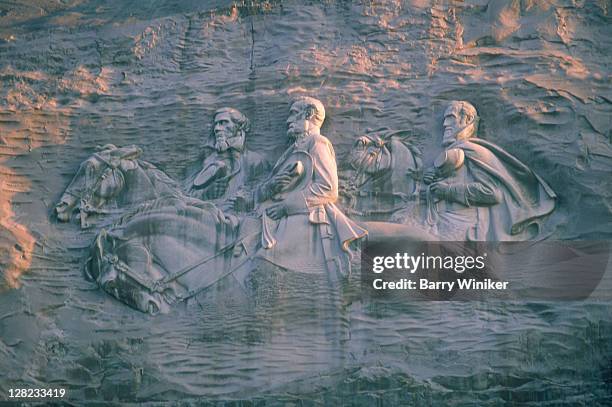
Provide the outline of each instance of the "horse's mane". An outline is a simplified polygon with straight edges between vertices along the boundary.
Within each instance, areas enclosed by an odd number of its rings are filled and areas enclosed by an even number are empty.
[[[413,143],[414,135],[411,131],[407,130],[396,130],[394,131],[387,128],[383,128],[376,131],[381,138],[386,142],[390,142],[394,139],[398,141],[410,151],[416,157],[422,157],[422,153],[419,148]]]
[[[123,214],[115,223],[115,225],[121,225],[126,223],[133,218],[142,214],[148,213],[157,209],[163,206],[169,206],[174,203],[175,203],[178,198],[173,196],[165,196],[163,197],[143,202],[139,204],[135,207]]]
[[[178,193],[175,195],[168,195],[141,203],[123,215],[115,222],[114,226],[124,225],[131,220],[139,216],[150,214],[163,207],[170,207],[176,209],[186,206],[196,207],[200,209],[207,209],[213,211],[220,211],[215,205],[209,202],[193,198]]]
[[[154,165],[149,162],[138,159],[134,161],[136,161],[140,168],[144,170],[151,178],[169,187],[174,188],[178,188],[178,183]]]

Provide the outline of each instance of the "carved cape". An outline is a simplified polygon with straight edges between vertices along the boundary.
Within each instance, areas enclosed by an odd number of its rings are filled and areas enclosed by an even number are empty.
[[[479,138],[472,138],[454,143],[450,148],[461,148],[465,154],[465,164],[474,180],[485,185],[490,185],[492,180],[495,184],[490,187],[499,191],[499,203],[489,206],[477,206],[479,225],[474,229],[468,231],[467,240],[478,240],[507,241],[529,239],[527,228],[532,225],[539,225],[541,218],[551,213],[555,206],[556,195],[548,185],[534,172],[516,158],[497,145]]]

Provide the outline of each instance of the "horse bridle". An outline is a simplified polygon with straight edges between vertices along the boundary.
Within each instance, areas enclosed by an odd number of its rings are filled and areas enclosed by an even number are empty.
[[[213,254],[185,267],[158,280],[152,280],[133,271],[130,266],[123,261],[115,254],[104,254],[103,259],[118,271],[128,277],[139,286],[147,290],[152,294],[161,294],[168,303],[172,303],[182,301],[192,297],[214,284],[215,282],[189,290],[184,294],[175,294],[173,299],[169,298],[165,295],[166,290],[173,283],[181,277],[187,274],[198,267],[223,255],[237,246],[243,244],[244,241],[258,234],[260,232],[253,232],[243,236],[239,239],[219,249]],[[243,263],[241,263],[224,272],[217,281],[234,272]]]
[[[78,207],[80,215],[81,225],[83,227],[89,226],[86,221],[89,214],[109,214],[111,211],[101,209],[96,207],[91,203],[94,193],[100,186],[106,175],[109,170],[115,170],[119,168],[118,164],[114,164],[97,153],[91,155],[106,166],[97,178],[93,185],[89,186],[86,185],[85,191],[79,196],[69,192],[67,194],[79,199],[79,205]],[[121,171],[121,175],[123,178],[123,174]]]
[[[399,198],[404,202],[414,201],[420,199],[418,193],[418,186],[415,194],[407,195],[393,192],[381,191],[364,191],[360,189],[369,182],[373,182],[385,176],[392,168],[387,169],[379,174],[364,176],[365,170],[365,165],[360,168],[357,168],[354,176],[349,181],[349,185],[357,191],[356,197],[383,197]],[[400,205],[388,209],[376,211],[376,210],[359,213],[361,215],[365,215],[389,213],[404,208]],[[419,171],[409,171],[408,176],[418,182],[420,173]],[[379,166],[382,159],[382,155],[378,149],[376,160],[375,167]],[[377,143],[382,148],[384,144]],[[361,178],[362,182],[358,183]]]

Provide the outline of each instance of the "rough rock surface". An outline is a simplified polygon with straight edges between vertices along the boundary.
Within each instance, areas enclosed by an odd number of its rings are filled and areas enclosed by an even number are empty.
[[[307,314],[313,296],[300,290],[304,282],[284,281],[297,298],[274,298],[245,316],[243,304],[211,300],[207,306],[192,305],[155,319],[132,311],[83,280],[80,265],[93,233],[53,221],[51,209],[81,162],[101,144],[141,145],[145,157],[176,179],[183,179],[186,166],[195,160],[215,108],[234,105],[252,119],[253,129],[248,145],[274,159],[282,152],[287,105],[292,95],[309,94],[322,100],[328,112],[323,132],[334,144],[341,163],[356,137],[379,126],[410,130],[429,164],[441,143],[441,116],[448,101],[462,98],[474,104],[481,115],[480,133],[534,168],[559,195],[559,207],[551,221],[555,226],[554,237],[564,239],[612,239],[612,90],[611,83],[612,5],[607,0],[439,1],[284,2],[166,1],[131,2],[72,0],[60,2],[32,1],[0,4],[0,268],[3,280],[0,295],[0,396],[15,387],[66,387],[72,400],[165,400],[179,397],[227,399],[253,398],[291,402],[301,399],[330,403],[352,396],[357,402],[476,403],[576,401],[587,405],[609,399],[611,390],[612,322],[609,304],[594,301],[565,304],[489,304],[421,303],[416,305],[376,307],[361,302],[351,292],[345,293],[342,315]],[[341,324],[330,334],[326,326]]]

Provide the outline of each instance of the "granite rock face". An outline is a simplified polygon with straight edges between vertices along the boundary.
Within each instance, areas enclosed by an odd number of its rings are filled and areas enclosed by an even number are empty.
[[[461,390],[455,401],[474,401],[467,393],[480,389],[483,400],[493,402],[510,396],[494,386],[509,388],[514,400],[557,400],[590,392],[583,402],[602,400],[609,391],[612,324],[607,304],[485,305],[425,304],[408,309],[372,309],[351,296],[319,298],[318,282],[263,273],[259,289],[266,300],[252,307],[241,298],[223,298],[213,292],[173,314],[155,319],[133,313],[83,279],[81,267],[95,232],[55,221],[52,210],[81,162],[105,144],[142,146],[144,158],[176,180],[184,180],[200,155],[215,110],[232,105],[252,120],[247,147],[274,162],[285,148],[287,111],[291,98],[306,94],[322,100],[328,116],[321,131],[333,142],[341,172],[349,168],[348,152],[359,137],[381,127],[405,131],[423,154],[423,163],[429,166],[440,152],[443,112],[452,99],[472,102],[480,116],[479,136],[502,147],[538,173],[558,195],[557,209],[549,220],[553,239],[612,239],[612,114],[610,1],[424,1],[343,2],[173,2],[27,1],[0,7],[0,267],[3,287],[0,296],[0,395],[12,387],[51,383],[66,387],[74,400],[165,400],[180,397],[241,398],[259,392],[262,398],[294,397],[329,402],[363,388],[356,402],[370,403],[378,397],[390,402],[448,401],[441,390]],[[584,385],[554,386],[575,378],[562,370],[570,359]],[[565,353],[557,358],[546,357],[561,342]],[[333,310],[338,301],[344,304],[339,315]],[[511,370],[484,368],[493,363]],[[462,366],[479,366],[469,374]],[[461,333],[471,340],[455,342]],[[278,299],[278,290],[292,294]]]

